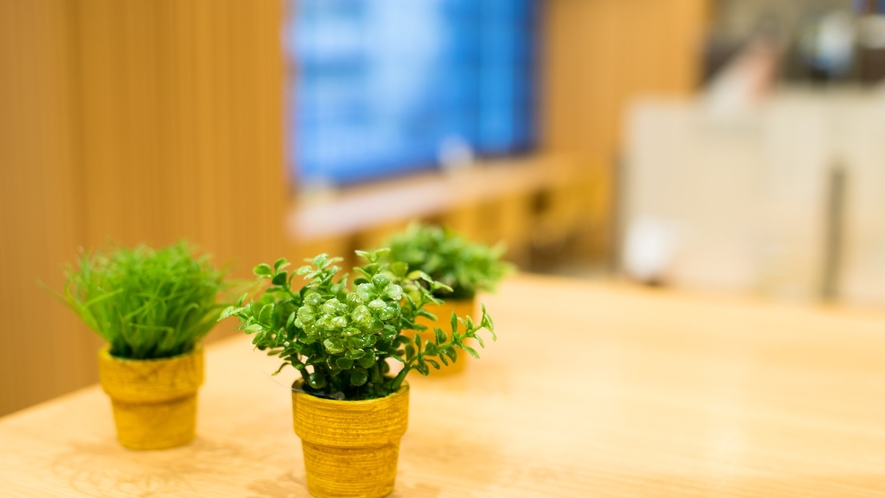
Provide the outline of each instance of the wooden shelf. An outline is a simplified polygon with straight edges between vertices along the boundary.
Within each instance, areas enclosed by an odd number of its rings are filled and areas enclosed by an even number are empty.
[[[375,227],[443,213],[474,204],[564,184],[580,172],[580,162],[569,156],[540,154],[531,156],[483,162],[462,171],[425,173],[394,180],[305,197],[294,204],[288,213],[286,225],[289,238],[300,243],[349,235]]]

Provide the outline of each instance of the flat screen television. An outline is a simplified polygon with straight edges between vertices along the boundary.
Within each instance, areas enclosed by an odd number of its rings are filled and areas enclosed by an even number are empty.
[[[290,164],[297,179],[305,184],[352,184],[439,166],[441,154],[453,147],[476,156],[494,156],[530,150],[537,139],[535,109],[538,0],[293,0],[291,18],[286,38],[292,73],[290,106]]]

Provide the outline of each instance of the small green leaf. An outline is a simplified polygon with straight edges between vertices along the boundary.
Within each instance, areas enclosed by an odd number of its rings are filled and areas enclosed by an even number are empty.
[[[358,362],[362,367],[367,368],[371,368],[375,363],[376,359],[374,351],[370,350],[366,352],[366,354],[359,358]]]
[[[259,312],[258,321],[265,324],[269,324],[272,323],[272,318],[274,307],[274,303],[270,303],[263,306]]]
[[[426,363],[420,360],[419,360],[418,364],[415,365],[416,370],[423,375],[427,376],[429,373],[429,369]]]
[[[379,314],[379,318],[386,321],[392,319],[398,315],[400,310],[398,305],[395,303],[389,303],[385,308],[381,310]]]
[[[352,360],[357,360],[366,354],[366,352],[360,349],[353,349],[355,350],[350,350],[346,352],[345,353],[345,357]]]
[[[318,372],[314,372],[309,375],[308,380],[308,384],[312,387],[316,389],[320,389],[326,386],[326,379],[323,374]]]
[[[422,275],[426,275],[421,271],[419,270],[415,270],[407,274],[406,278],[410,280],[417,280],[422,278]]]
[[[468,346],[464,345],[463,348],[465,350],[472,356],[477,359],[479,359],[479,356],[477,352],[472,348]]]
[[[328,258],[328,254],[323,253],[316,256],[311,261],[313,265],[317,268],[325,268],[329,263]]]
[[[343,370],[350,369],[353,365],[353,360],[343,357],[338,357],[335,361],[336,366]]]
[[[258,276],[267,277],[271,275],[273,271],[269,265],[263,263],[256,266],[253,270],[254,274]]]
[[[394,340],[398,333],[397,328],[390,324],[384,324],[383,329],[381,335],[382,339],[390,341]]]
[[[288,277],[288,273],[285,271],[283,271],[278,273],[274,276],[272,280],[272,284],[280,286],[284,285],[287,281]]]
[[[453,292],[453,288],[449,286],[437,281],[431,281],[430,283],[432,291],[444,291],[445,293],[449,293]]]
[[[304,298],[304,304],[308,305],[313,307],[318,306],[323,302],[322,296],[315,292],[311,292],[306,294]]]
[[[390,264],[390,268],[391,272],[395,275],[401,278],[405,276],[408,270],[408,264],[404,262],[400,261],[396,261]]]
[[[384,290],[385,295],[389,298],[394,301],[399,301],[402,299],[403,291],[402,287],[398,285],[394,284],[389,284]]]
[[[344,351],[344,347],[341,339],[332,337],[324,340],[323,344],[327,352],[334,354],[339,354]]]
[[[228,306],[228,307],[224,309],[217,320],[218,321],[220,321],[230,317],[237,308],[234,306]]]
[[[372,282],[376,289],[383,289],[390,284],[390,278],[383,274],[378,274],[372,277]]]
[[[419,352],[423,350],[422,346],[423,342],[421,337],[419,336],[421,335],[416,334],[413,339],[417,351]]]
[[[497,341],[497,336],[496,338],[494,323],[491,316],[487,313],[485,305],[483,303],[482,308],[482,313],[481,326],[484,327],[491,333],[493,340]]]
[[[351,385],[356,386],[360,386],[366,383],[368,379],[368,375],[365,369],[358,368],[351,371],[350,380]]]
[[[450,358],[452,362],[456,362],[458,357],[457,350],[453,348],[451,348],[446,351],[446,355]]]

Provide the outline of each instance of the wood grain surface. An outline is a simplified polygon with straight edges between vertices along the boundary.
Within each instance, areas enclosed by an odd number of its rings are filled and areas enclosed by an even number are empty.
[[[562,279],[519,276],[503,285],[498,296],[483,298],[496,321],[499,338],[459,377],[428,379],[412,376],[409,431],[403,436],[395,497],[538,496],[882,496],[885,492],[885,317],[880,313],[779,305],[638,289],[617,284],[592,284]],[[158,452],[130,452],[116,443],[109,401],[97,385],[0,419],[0,492],[2,496],[156,496],[307,497],[300,443],[293,432],[288,378],[269,377],[277,362],[253,351],[247,339],[239,336],[208,346],[206,383],[200,393],[198,436],[190,446]]]
[[[0,302],[19,311],[6,317],[0,335],[0,413],[4,415],[98,381],[95,353],[99,340],[37,283],[41,281],[57,290],[63,287],[63,264],[77,259],[79,248],[94,249],[111,240],[124,245],[164,245],[186,238],[214,256],[218,265],[233,264],[237,277],[250,277],[253,264],[281,255],[286,244],[281,226],[291,185],[284,175],[284,106],[285,70],[280,31],[283,21],[282,1],[202,0],[155,0],[140,2],[112,0],[0,0],[0,242]],[[247,238],[232,227],[251,227]]]

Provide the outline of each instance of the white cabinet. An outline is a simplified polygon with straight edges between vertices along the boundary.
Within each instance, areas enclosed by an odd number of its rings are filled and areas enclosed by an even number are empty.
[[[749,112],[725,117],[711,113],[702,100],[646,100],[635,102],[628,117],[622,204],[625,236],[622,259],[626,271],[642,278],[660,279],[681,287],[746,291],[791,298],[812,299],[821,295],[827,260],[828,216],[831,170],[843,166],[847,180],[838,279],[839,296],[854,301],[885,303],[885,95],[881,92],[840,92],[782,91]]]

